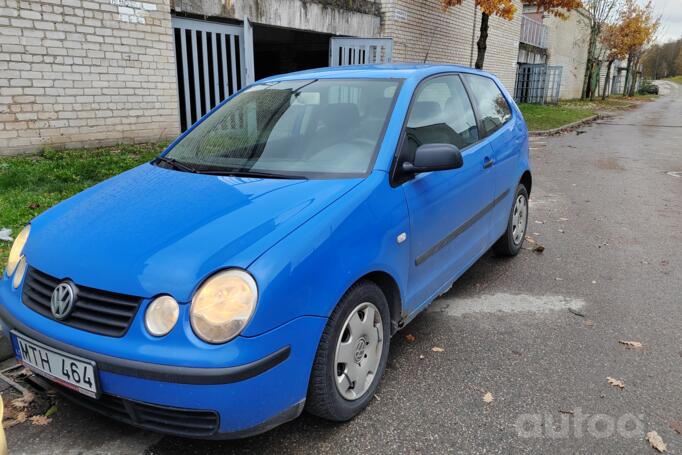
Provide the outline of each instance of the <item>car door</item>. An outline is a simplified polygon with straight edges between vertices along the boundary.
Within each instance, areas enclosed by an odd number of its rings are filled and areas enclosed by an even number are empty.
[[[525,135],[523,128],[512,115],[512,111],[502,92],[493,79],[481,75],[471,74],[465,74],[463,78],[471,96],[474,106],[479,118],[479,125],[487,143],[492,147],[492,159],[491,168],[492,172],[495,203],[491,215],[491,235],[489,242],[494,243],[506,229],[513,198],[518,180],[518,162]]]
[[[459,147],[463,158],[463,166],[458,169],[417,174],[408,181],[401,182],[406,199],[410,218],[410,252],[411,258],[407,301],[408,313],[431,300],[437,292],[463,272],[486,250],[489,234],[490,217],[486,208],[493,198],[493,185],[491,173],[486,164],[491,158],[492,150],[488,144],[480,142],[477,122],[469,97],[458,74],[448,74],[429,78],[421,83],[414,95],[403,133],[397,165],[411,161],[417,148],[422,145],[432,143],[449,143]]]

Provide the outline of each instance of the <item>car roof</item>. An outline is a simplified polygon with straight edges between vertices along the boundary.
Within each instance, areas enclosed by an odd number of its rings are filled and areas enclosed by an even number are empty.
[[[342,78],[389,78],[412,79],[420,80],[433,74],[448,72],[462,72],[484,74],[488,74],[486,72],[463,66],[446,64],[381,64],[379,65],[355,65],[320,68],[307,70],[274,76],[263,79],[257,82],[266,82],[305,79]]]

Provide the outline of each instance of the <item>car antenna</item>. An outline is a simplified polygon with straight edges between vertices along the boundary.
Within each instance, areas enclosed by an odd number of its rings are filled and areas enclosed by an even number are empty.
[[[438,25],[436,25],[436,26],[432,33],[431,34],[430,42],[424,57],[423,62],[424,63],[426,63],[432,46],[435,34],[438,29]],[[440,21],[442,26],[443,22],[444,23],[445,19],[445,15],[443,14]]]
[[[435,33],[432,33],[431,36],[430,42],[424,57],[423,62],[424,63],[426,63],[430,52],[434,37]]]

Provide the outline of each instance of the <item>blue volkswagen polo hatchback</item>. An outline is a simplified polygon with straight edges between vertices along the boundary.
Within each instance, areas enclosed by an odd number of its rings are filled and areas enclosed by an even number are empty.
[[[401,65],[322,69],[269,78],[248,87],[215,108],[169,146],[158,158],[84,191],[39,215],[17,236],[0,284],[0,318],[18,359],[36,373],[48,377],[65,396],[116,419],[151,430],[188,437],[242,437],[262,432],[298,416],[304,410],[335,422],[350,419],[367,406],[384,373],[391,337],[444,291],[491,247],[500,255],[515,256],[523,244],[531,186],[527,131],[520,111],[499,81],[489,74],[457,66]]]

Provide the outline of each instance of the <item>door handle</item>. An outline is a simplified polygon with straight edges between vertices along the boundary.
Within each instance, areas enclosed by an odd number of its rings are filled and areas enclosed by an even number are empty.
[[[493,166],[494,162],[494,160],[488,157],[487,156],[484,160],[483,167],[485,169],[487,169]]]

